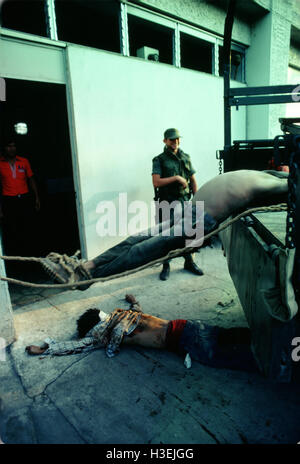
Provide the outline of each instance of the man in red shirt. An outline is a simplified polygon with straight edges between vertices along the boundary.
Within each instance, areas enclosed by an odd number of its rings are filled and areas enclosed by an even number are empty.
[[[25,158],[18,156],[15,142],[13,139],[9,139],[5,142],[3,155],[0,159],[1,208],[0,209],[0,216],[3,221],[4,231],[4,240],[5,252],[8,254],[20,254],[24,253],[30,240],[30,229],[33,224],[33,215],[34,211],[31,196],[29,192],[29,186],[32,190],[35,198],[35,208],[38,212],[40,208],[40,202],[37,188],[29,161]]]

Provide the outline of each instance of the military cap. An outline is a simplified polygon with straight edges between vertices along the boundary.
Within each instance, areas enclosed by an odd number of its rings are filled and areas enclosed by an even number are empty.
[[[174,139],[179,138],[181,137],[179,133],[178,129],[174,128],[168,128],[164,133],[164,139]]]

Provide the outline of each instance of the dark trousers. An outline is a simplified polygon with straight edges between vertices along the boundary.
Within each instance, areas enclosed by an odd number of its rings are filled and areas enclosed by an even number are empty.
[[[251,334],[250,329],[241,327],[226,329],[215,326],[211,326],[200,321],[190,321],[188,320],[181,335],[179,343],[179,351],[183,354],[189,353],[192,359],[211,367],[220,368],[226,368],[236,370],[243,370],[251,372],[258,372],[258,368],[251,349]]]
[[[93,261],[96,267],[92,272],[93,277],[103,277],[123,272],[127,270],[134,269],[160,257],[164,256],[174,249],[184,248],[185,244],[185,237],[181,236],[163,236],[160,234],[156,236],[151,236],[150,231],[145,235],[134,235],[129,237],[114,247],[108,250],[97,257]]]
[[[158,208],[158,210],[156,212],[156,223],[157,223],[161,224],[165,218],[164,217],[163,210],[162,208]],[[189,253],[185,253],[182,255],[187,263],[193,261],[193,254]],[[172,209],[170,209],[170,221],[172,225],[174,221],[174,210]],[[168,266],[171,260],[166,260],[163,262],[163,266]],[[181,203],[183,209],[184,201],[184,199],[180,200],[175,200]],[[170,204],[172,202],[171,200],[167,202]]]
[[[168,235],[161,233],[151,236],[151,228],[143,234],[132,235],[115,246],[93,259],[93,261],[96,267],[92,270],[93,277],[104,277],[120,273],[130,269],[134,269],[166,255],[172,250],[184,248],[187,237],[183,234],[180,236],[175,235],[174,225],[168,231]],[[215,220],[206,214],[204,220],[204,232],[205,234],[214,229],[217,225]]]
[[[32,245],[35,241],[34,236],[35,231],[34,224],[34,208],[31,195],[29,193],[24,195],[14,196],[2,196],[1,201],[4,218],[3,223],[3,233],[5,254],[9,255],[28,256],[28,252],[32,251]]]

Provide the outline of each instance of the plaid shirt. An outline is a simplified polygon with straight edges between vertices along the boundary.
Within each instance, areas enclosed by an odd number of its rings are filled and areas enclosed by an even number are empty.
[[[54,340],[50,339],[45,340],[49,347],[42,355],[66,355],[78,353],[88,352],[100,347],[105,347],[107,356],[112,358],[119,351],[119,347],[124,336],[133,332],[139,323],[142,311],[138,308],[131,310],[116,309],[104,320],[102,320],[97,324],[86,334],[87,336],[78,340],[73,340],[58,342]]]

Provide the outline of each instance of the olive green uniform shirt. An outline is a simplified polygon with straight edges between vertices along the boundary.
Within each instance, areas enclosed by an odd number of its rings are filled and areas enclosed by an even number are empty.
[[[192,165],[191,160],[189,155],[185,153],[179,148],[176,155],[166,146],[163,153],[153,158],[152,163],[152,174],[159,174],[161,178],[164,178],[179,175],[187,180],[188,184],[185,189],[179,182],[174,182],[163,187],[158,188],[158,198],[160,201],[165,200],[169,202],[176,200],[188,201],[191,197],[190,186],[190,177],[196,172]]]

